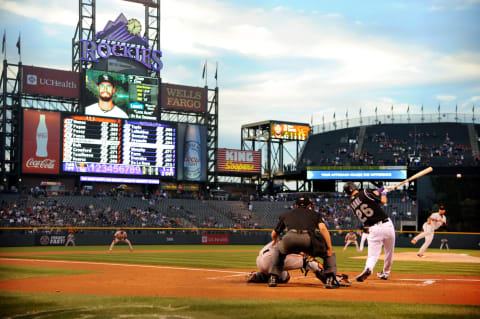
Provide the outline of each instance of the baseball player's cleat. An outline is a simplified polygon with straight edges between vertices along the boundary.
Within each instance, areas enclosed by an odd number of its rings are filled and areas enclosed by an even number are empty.
[[[422,254],[417,254],[417,257],[425,258],[426,256]]]
[[[381,273],[377,273],[377,276],[378,278],[383,280],[387,280],[389,276],[386,274],[382,272]]]
[[[254,282],[256,278],[256,272],[252,271],[252,272],[246,275],[246,281],[249,282]]]
[[[335,274],[330,274],[332,275],[327,276],[325,284],[325,288],[328,289],[335,289],[340,287],[340,285],[336,279]]]
[[[349,279],[348,275],[344,274],[337,274],[336,276],[337,282],[338,280],[340,284],[347,284],[349,287],[348,283],[349,284],[352,282]]]
[[[366,268],[363,272],[356,277],[356,281],[361,282],[362,282],[368,278],[368,276],[370,276],[372,272],[371,271],[369,268]]]
[[[276,287],[277,285],[278,280],[276,275],[270,275],[268,282],[268,287]]]
[[[417,242],[415,239],[412,239],[411,242],[414,246]]]
[[[323,269],[319,269],[315,271],[315,276],[325,284],[326,282],[326,276]]]

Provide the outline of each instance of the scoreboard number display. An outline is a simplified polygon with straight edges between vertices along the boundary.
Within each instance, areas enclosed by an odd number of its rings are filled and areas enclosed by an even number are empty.
[[[113,174],[175,177],[175,160],[176,128],[173,124],[96,117],[90,116],[72,115],[63,118],[63,172],[75,173]]]

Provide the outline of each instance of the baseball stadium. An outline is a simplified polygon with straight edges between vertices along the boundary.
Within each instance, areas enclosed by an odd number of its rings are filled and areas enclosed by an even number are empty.
[[[440,109],[435,112],[400,113],[390,109],[376,109],[372,115],[341,119],[324,120],[316,124],[277,118],[239,123],[240,148],[220,143],[221,104],[217,63],[214,87],[162,82],[161,69],[169,63],[160,46],[161,0],[111,0],[139,8],[146,16],[132,17],[113,8],[108,23],[99,25],[96,0],[78,0],[78,19],[71,44],[71,70],[22,64],[20,36],[17,43],[19,61],[13,62],[4,55],[0,83],[0,318],[183,318],[480,318],[480,202],[476,186],[480,185],[480,122],[473,104],[472,112]],[[6,52],[4,32],[2,53]]]

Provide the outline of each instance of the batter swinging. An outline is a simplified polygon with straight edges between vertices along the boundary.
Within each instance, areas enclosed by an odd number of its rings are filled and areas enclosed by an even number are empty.
[[[364,226],[369,227],[368,244],[368,257],[363,272],[356,277],[356,281],[363,282],[371,274],[378,260],[383,246],[385,251],[385,255],[383,271],[376,275],[381,279],[385,280],[389,277],[393,261],[395,241],[395,233],[393,224],[379,204],[386,204],[386,192],[383,187],[378,190],[360,189],[359,191],[353,183],[346,183],[344,186],[344,192],[351,197],[350,207],[363,224]]]

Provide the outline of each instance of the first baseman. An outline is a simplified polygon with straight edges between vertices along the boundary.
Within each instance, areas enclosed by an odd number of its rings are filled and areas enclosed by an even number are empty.
[[[445,215],[446,211],[444,206],[442,204],[438,212],[432,213],[425,223],[423,224],[423,228],[424,232],[421,233],[412,239],[411,243],[415,245],[419,239],[425,238],[425,242],[420,248],[417,254],[418,257],[425,257],[424,252],[430,245],[434,237],[434,231],[440,227],[446,224],[446,217]]]
[[[133,251],[133,248],[130,241],[127,238],[127,234],[125,230],[121,229],[114,234],[114,239],[111,244],[109,248],[109,252],[111,252],[113,248],[114,245],[119,242],[124,242],[128,244],[131,252]]]
[[[385,280],[389,277],[393,261],[395,241],[395,230],[392,222],[380,205],[386,203],[386,193],[383,187],[378,190],[360,189],[359,191],[353,183],[346,183],[344,186],[344,192],[351,197],[350,207],[363,224],[364,227],[369,227],[368,244],[368,256],[364,270],[356,278],[357,281],[362,282],[371,274],[379,258],[383,246],[384,246],[385,254],[383,271],[377,274],[378,277]]]

